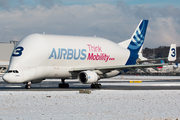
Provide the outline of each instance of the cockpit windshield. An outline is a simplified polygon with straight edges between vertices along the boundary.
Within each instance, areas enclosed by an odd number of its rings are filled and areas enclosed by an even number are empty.
[[[10,70],[6,73],[20,73],[16,70]]]

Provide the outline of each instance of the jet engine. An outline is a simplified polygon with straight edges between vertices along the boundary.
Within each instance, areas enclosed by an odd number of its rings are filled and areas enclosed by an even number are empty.
[[[84,84],[89,84],[94,83],[98,81],[99,77],[96,72],[92,71],[83,71],[79,73],[78,76],[79,81]]]

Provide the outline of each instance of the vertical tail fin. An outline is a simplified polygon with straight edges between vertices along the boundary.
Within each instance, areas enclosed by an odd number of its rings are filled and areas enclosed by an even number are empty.
[[[175,61],[176,59],[176,44],[171,44],[168,57],[168,61]]]
[[[148,20],[141,20],[141,21],[135,31],[131,38],[131,41],[128,47],[129,50],[135,52],[133,53],[138,53],[142,46],[144,42],[146,31],[148,23]]]
[[[136,60],[138,57],[138,53],[141,48],[142,48],[144,41],[147,28],[148,24],[148,20],[141,20],[138,26],[135,31],[130,40],[131,40],[128,47],[126,48],[130,50],[130,56],[126,64],[127,65],[131,65],[136,64]]]
[[[162,60],[160,60],[161,64],[165,64],[166,63]]]

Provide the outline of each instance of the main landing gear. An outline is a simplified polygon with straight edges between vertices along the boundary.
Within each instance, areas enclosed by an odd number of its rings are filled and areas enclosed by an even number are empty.
[[[65,79],[61,79],[61,82],[63,82],[59,84],[59,88],[69,88],[69,84],[67,83],[65,83]]]
[[[101,89],[101,84],[96,83],[92,83],[91,86],[91,88],[100,89]]]
[[[31,87],[31,82],[27,82],[29,83],[26,83],[25,87],[26,89],[30,89]]]

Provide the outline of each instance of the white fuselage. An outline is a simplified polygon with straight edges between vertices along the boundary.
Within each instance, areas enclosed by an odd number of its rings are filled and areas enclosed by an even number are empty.
[[[130,51],[109,40],[101,38],[93,37],[89,37],[67,36],[49,35],[39,34],[33,34],[26,37],[20,41],[14,50],[12,54],[8,71],[3,77],[4,80],[9,83],[23,83],[33,81],[38,81],[49,78],[62,78],[66,79],[71,78],[77,78],[77,74],[69,71],[74,68],[86,67],[111,66],[121,65],[125,65],[130,55]]]

